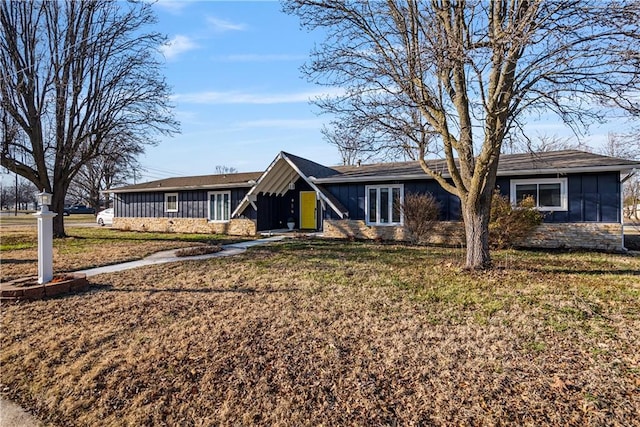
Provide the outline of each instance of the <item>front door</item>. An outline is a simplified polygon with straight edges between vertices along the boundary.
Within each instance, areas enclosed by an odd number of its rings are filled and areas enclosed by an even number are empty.
[[[316,229],[316,208],[317,204],[316,199],[316,195],[315,191],[300,191],[300,229]]]

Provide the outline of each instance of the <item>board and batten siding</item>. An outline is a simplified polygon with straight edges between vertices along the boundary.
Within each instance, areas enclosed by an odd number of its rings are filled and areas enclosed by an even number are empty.
[[[404,184],[404,194],[415,193],[432,193],[439,203],[441,207],[439,219],[443,221],[455,221],[460,219],[461,215],[461,210],[459,198],[447,192],[443,189],[434,181],[421,180],[419,181],[401,181],[375,182],[375,185],[381,185]],[[365,193],[366,183],[351,183],[349,184],[331,184],[325,185],[325,188],[340,201],[350,214],[349,219],[356,220],[365,220]],[[325,210],[325,219],[339,219],[335,213],[331,210]]]
[[[566,175],[567,181],[568,205],[567,211],[560,211],[544,212],[544,223],[574,223],[587,222],[620,223],[622,211],[621,204],[621,188],[619,172],[607,172],[605,173],[573,174]],[[538,175],[534,176],[499,177],[496,184],[500,187],[501,193],[510,197],[510,179],[531,179],[558,178],[558,175]]]
[[[201,190],[154,192],[116,193],[114,196],[114,214],[116,217],[157,218],[207,218],[208,212],[208,193],[211,191],[231,191],[231,210],[234,210],[247,193],[248,189],[244,188],[239,189],[221,190]],[[165,193],[178,193],[178,212],[166,212],[165,205]],[[255,217],[255,211],[252,209],[247,209],[245,215],[249,217]]]
[[[621,219],[620,177],[618,172],[606,172],[602,173],[578,174],[567,175],[568,211],[562,211],[544,212],[544,223],[573,223],[588,222],[619,223]],[[431,193],[441,205],[440,221],[457,221],[461,219],[461,205],[458,197],[447,192],[443,189],[433,180],[413,180],[409,181],[375,182],[376,185],[404,183],[404,194],[413,193]],[[349,183],[347,184],[325,184],[325,188],[342,203],[349,212],[351,220],[365,220],[365,189],[366,183]],[[498,177],[496,184],[502,194],[510,197],[510,183],[512,179],[532,179],[557,178],[557,175],[525,175],[517,176]],[[326,210],[324,219],[339,219],[332,210]]]

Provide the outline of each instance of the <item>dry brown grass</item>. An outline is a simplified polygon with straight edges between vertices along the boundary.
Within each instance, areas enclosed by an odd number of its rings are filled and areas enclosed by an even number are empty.
[[[48,425],[73,426],[114,425],[149,426],[270,425],[638,425],[640,418],[640,257],[587,253],[565,254],[507,251],[495,253],[497,269],[484,273],[469,273],[460,269],[463,253],[457,250],[317,241],[296,241],[288,244],[255,248],[237,257],[161,265],[94,277],[90,292],[56,299],[2,306],[2,384],[6,394],[37,413]]]
[[[194,235],[159,233],[141,233],[121,231],[108,228],[75,228],[71,227],[67,230],[68,238],[54,240],[53,255],[54,272],[59,273],[79,270],[140,259],[157,252],[171,249],[192,247],[197,244],[214,242],[222,244],[238,240],[214,235]],[[21,277],[37,275],[37,230],[32,227],[8,227],[2,229],[0,241],[2,250],[1,259],[0,280],[5,281]]]

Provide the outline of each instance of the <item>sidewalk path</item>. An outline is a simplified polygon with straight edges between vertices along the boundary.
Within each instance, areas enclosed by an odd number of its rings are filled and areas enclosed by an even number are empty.
[[[181,257],[177,257],[175,254],[179,249],[170,250],[156,253],[140,260],[77,271],[79,273],[84,273],[88,277],[100,274],[122,271],[143,266],[190,260],[201,260],[218,257],[223,257],[236,255],[244,252],[248,248],[284,240],[287,236],[273,236],[273,237],[224,245],[222,247],[222,251],[214,253],[195,256]]]
[[[39,421],[16,404],[3,398],[0,398],[0,427],[36,427],[42,425]]]
[[[149,256],[141,260],[78,271],[80,273],[84,273],[88,277],[100,274],[117,272],[131,269],[143,266],[190,260],[201,260],[218,257],[224,257],[236,255],[245,252],[247,248],[271,243],[281,241],[287,237],[281,235],[261,239],[236,243],[222,246],[222,251],[210,254],[184,257],[178,257],[174,254],[178,249],[159,252]],[[42,425],[38,420],[12,401],[0,397],[0,427],[36,427]]]

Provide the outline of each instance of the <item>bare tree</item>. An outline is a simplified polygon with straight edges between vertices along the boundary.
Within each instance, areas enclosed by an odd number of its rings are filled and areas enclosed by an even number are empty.
[[[236,173],[238,172],[236,168],[223,165],[216,165],[215,169],[215,173],[218,174],[231,174]]]
[[[640,212],[640,175],[636,172],[625,182],[624,193],[624,216],[629,219],[640,220],[639,214]]]
[[[416,108],[398,103],[386,97],[368,96],[362,93],[358,94],[353,93],[340,102],[336,102],[333,98],[318,99],[317,103],[326,112],[334,115],[339,118],[330,122],[331,128],[325,127],[322,132],[329,143],[337,147],[343,159],[345,165],[354,164],[358,161],[381,160],[416,160],[420,146],[432,145],[435,150],[436,140],[430,126]]]
[[[528,117],[543,112],[555,112],[564,123],[579,131],[595,120],[605,120],[609,112],[639,114],[637,95],[640,85],[640,4],[636,1],[609,2],[578,0],[517,0],[509,1],[395,0],[364,2],[289,0],[284,3],[284,11],[299,16],[303,25],[311,29],[324,27],[328,38],[313,52],[313,60],[304,68],[310,79],[321,84],[345,87],[345,94],[331,100],[336,109],[348,111],[351,100],[365,100],[354,113],[362,118],[387,122],[393,127],[402,130],[390,117],[394,111],[405,112],[392,118],[406,118],[405,134],[417,142],[416,155],[423,169],[446,190],[460,198],[467,243],[466,267],[474,270],[491,266],[488,239],[488,226],[491,202],[502,144],[508,134],[520,131]],[[415,138],[412,112],[420,116],[437,138]],[[445,158],[448,168],[446,173],[430,170],[424,156],[434,153]]]
[[[640,129],[635,129],[626,133],[609,133],[606,143],[601,149],[600,153],[605,155],[622,158],[631,159],[640,159]],[[624,183],[623,192],[624,215],[628,218],[638,220],[638,205],[640,205],[640,171],[634,171],[631,175],[626,178]]]
[[[16,179],[16,182],[11,185],[1,187],[0,196],[0,202],[1,210],[13,206],[16,212],[21,209],[29,209],[29,205],[36,202],[36,198],[37,188],[32,183],[22,179]]]
[[[134,175],[135,171],[139,166],[136,156],[142,153],[141,145],[131,145],[124,141],[117,139],[110,143],[108,151],[84,164],[75,177],[67,194],[72,198],[85,201],[98,212],[103,202],[108,208],[109,202],[107,193],[103,195],[102,191],[120,185],[126,184]]]
[[[536,153],[563,150],[571,150],[594,151],[591,147],[579,140],[569,137],[561,137],[554,135],[541,134],[534,137],[530,137],[526,135],[522,138],[510,138],[507,136],[503,144],[503,153],[523,153],[527,152]]]
[[[599,150],[601,154],[614,157],[629,159],[640,159],[640,131],[634,130],[627,133],[614,132],[610,132],[603,147]]]
[[[177,131],[177,124],[170,113],[169,90],[160,73],[161,57],[157,49],[165,39],[157,33],[144,31],[155,20],[150,3],[142,1],[118,2],[106,0],[82,1],[7,1],[0,4],[0,106],[9,116],[9,123],[16,123],[21,137],[6,134],[7,127],[3,126],[2,166],[25,177],[40,189],[53,193],[52,210],[62,212],[66,194],[72,181],[86,163],[104,154],[105,147],[117,136],[132,146],[141,147],[152,142],[155,135]],[[63,215],[58,215],[54,221],[54,235],[64,237]]]

